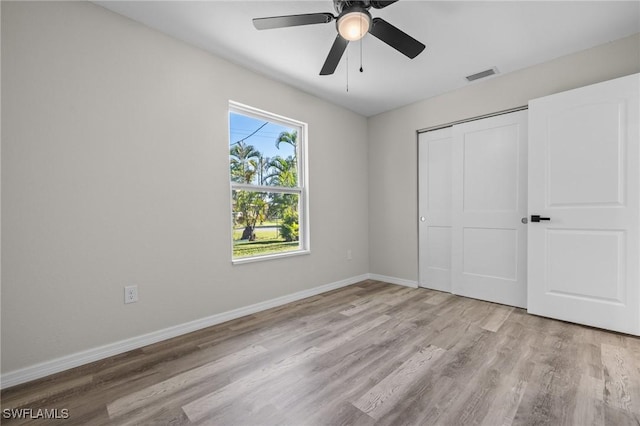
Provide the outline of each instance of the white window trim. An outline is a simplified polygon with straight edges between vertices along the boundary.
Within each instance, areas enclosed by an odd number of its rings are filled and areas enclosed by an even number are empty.
[[[274,253],[248,257],[234,258],[233,253],[233,220],[230,224],[230,249],[232,265],[243,264],[310,254],[309,198],[308,157],[307,151],[308,147],[308,124],[303,122],[229,100],[228,113],[236,113],[262,120],[267,120],[288,127],[299,127],[298,158],[298,187],[294,188],[267,186],[233,183],[229,174],[229,197],[228,195],[230,213],[229,218],[233,216],[232,197],[232,190],[237,189],[248,189],[269,192],[294,193],[299,195],[299,235],[300,249],[278,253]],[[227,141],[231,140],[229,125],[227,125]]]

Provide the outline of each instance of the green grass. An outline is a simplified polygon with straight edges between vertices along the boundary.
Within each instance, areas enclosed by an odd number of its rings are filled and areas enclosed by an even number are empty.
[[[272,226],[276,227],[280,225],[281,223],[281,221],[265,221],[261,223],[258,223],[257,225],[258,227],[265,226]]]
[[[256,240],[273,240],[279,238],[279,234],[278,230],[270,229],[272,230],[267,230],[256,228],[254,232],[256,236]],[[239,241],[243,233],[244,227],[234,229],[233,236],[234,244]]]
[[[254,231],[256,237],[255,241],[240,240],[244,227],[240,227],[233,230],[233,258],[249,257],[291,251],[299,249],[299,241],[287,242],[280,238],[278,230],[274,229],[266,230],[257,227]],[[262,226],[268,226],[267,222]]]
[[[233,252],[234,259],[235,258],[257,256],[266,254],[270,254],[296,250],[299,248],[299,241],[289,242],[279,239],[267,239],[263,240],[257,239],[254,241],[234,241]]]

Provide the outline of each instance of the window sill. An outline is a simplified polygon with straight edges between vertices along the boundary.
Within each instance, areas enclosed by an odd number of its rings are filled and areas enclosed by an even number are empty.
[[[244,258],[232,259],[232,264],[235,265],[265,261],[284,258],[297,256],[306,255],[310,254],[310,250],[298,250],[296,251],[288,252],[271,254],[259,256],[251,257]]]

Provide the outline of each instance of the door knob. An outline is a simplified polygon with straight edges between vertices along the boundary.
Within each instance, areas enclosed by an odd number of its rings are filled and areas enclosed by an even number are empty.
[[[420,219],[421,222],[425,222],[426,220],[427,219],[423,216],[421,216]]]
[[[531,222],[549,221],[550,221],[550,218],[548,217],[542,217],[539,215],[531,215]]]

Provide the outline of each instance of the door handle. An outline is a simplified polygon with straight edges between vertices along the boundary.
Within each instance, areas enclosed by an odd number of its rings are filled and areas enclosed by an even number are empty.
[[[548,217],[542,217],[539,215],[531,215],[531,222],[549,221],[550,221],[550,218]]]

